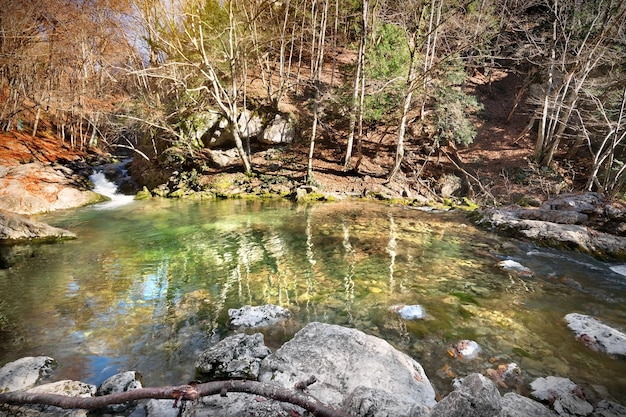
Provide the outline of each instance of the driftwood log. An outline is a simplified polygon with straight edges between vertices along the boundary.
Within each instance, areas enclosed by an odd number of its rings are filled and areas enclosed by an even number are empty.
[[[143,399],[175,399],[174,408],[181,401],[195,400],[201,397],[219,394],[226,397],[228,392],[239,392],[257,395],[278,401],[290,403],[301,407],[318,417],[351,417],[348,413],[342,410],[331,407],[302,392],[307,387],[317,381],[314,376],[304,381],[298,382],[292,390],[276,385],[254,381],[244,380],[216,381],[204,383],[194,383],[178,386],[154,387],[143,388],[101,396],[91,397],[72,397],[58,394],[25,392],[19,391],[0,394],[0,404],[22,405],[27,404],[41,404],[54,406],[66,409],[79,409],[94,410],[108,405],[125,403],[131,401]]]

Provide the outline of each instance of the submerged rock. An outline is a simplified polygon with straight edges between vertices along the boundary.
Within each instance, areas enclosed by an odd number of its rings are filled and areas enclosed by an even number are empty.
[[[513,260],[508,259],[502,261],[497,264],[502,270],[514,272],[521,276],[531,277],[535,274],[529,268],[524,266],[518,262]]]
[[[269,305],[253,306],[246,305],[238,309],[229,309],[228,314],[231,320],[231,325],[236,328],[243,327],[259,327],[271,325],[287,319],[291,317],[289,310],[279,306],[268,304]]]
[[[476,358],[482,349],[477,342],[470,340],[462,340],[456,344],[452,347],[448,349],[448,352],[451,356],[456,358],[470,360]]]
[[[413,320],[422,319],[426,317],[425,309],[420,305],[394,305],[388,308],[390,312],[398,314],[402,319],[409,320]]]
[[[620,357],[626,360],[626,334],[623,333],[602,323],[596,319],[586,315],[575,313],[566,314],[565,319],[569,328],[573,331],[577,339],[591,349]]]

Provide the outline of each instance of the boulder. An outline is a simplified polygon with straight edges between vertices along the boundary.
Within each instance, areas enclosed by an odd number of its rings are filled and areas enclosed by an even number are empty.
[[[114,375],[105,380],[98,388],[96,392],[96,396],[100,396],[124,392],[140,388],[143,386],[140,374],[134,371],[126,371]],[[116,413],[123,411],[136,404],[136,400],[121,404],[113,404],[106,407],[109,412]]]
[[[205,151],[207,154],[209,159],[214,167],[219,168],[224,168],[239,163],[240,159],[238,152],[236,148],[232,148],[227,150],[209,150]]]
[[[508,392],[502,396],[501,401],[502,409],[502,413],[501,417],[556,417],[556,414],[550,410],[547,406],[531,399],[512,392]]]
[[[587,416],[593,412],[593,406],[585,400],[581,388],[567,378],[549,376],[545,378],[538,378],[531,383],[531,396],[545,402],[551,403],[554,410],[561,417]]]
[[[0,392],[9,392],[26,389],[32,387],[45,378],[48,377],[56,365],[56,361],[53,358],[45,356],[37,357],[25,357],[6,364],[0,370]]]
[[[607,325],[590,316],[576,313],[571,313],[566,315],[564,319],[567,323],[568,327],[573,331],[577,339],[591,349],[626,359],[626,334]]]
[[[261,118],[258,114],[254,113],[249,110],[245,109],[240,113],[238,120],[238,126],[242,139],[257,137],[262,131],[263,126],[263,122]]]
[[[456,386],[454,391],[449,394],[433,407],[431,416],[444,417],[501,417],[502,407],[500,394],[495,384],[489,379],[480,374],[474,373],[462,379],[460,383]]]
[[[251,379],[256,380],[259,375],[261,361],[272,352],[264,344],[264,336],[260,332],[252,335],[242,334],[238,334],[226,338],[203,352],[195,363],[196,375],[197,379],[204,381],[227,379]]]
[[[102,197],[80,185],[85,179],[78,176],[69,168],[59,165],[48,165],[36,162],[17,165],[5,169],[0,177],[0,210],[23,214],[33,214],[78,207],[102,201]]]
[[[231,326],[235,328],[244,327],[259,327],[271,325],[287,319],[291,317],[290,311],[280,306],[272,305],[251,306],[247,305],[237,309],[229,309],[228,314],[231,320]]]
[[[415,410],[435,406],[435,393],[421,365],[407,355],[394,349],[388,342],[360,331],[339,326],[313,322],[306,326],[280,348],[263,360],[259,377],[260,382],[270,382],[289,387],[312,376],[316,377],[318,381],[307,388],[308,393],[332,406],[342,406],[349,401],[351,405],[348,411],[355,415],[382,416],[392,415],[383,408],[392,403],[401,404],[395,416],[409,416],[418,415]],[[361,393],[359,398],[364,399],[363,392],[368,392],[370,396],[367,404],[354,399],[355,393]],[[358,414],[358,409],[368,409],[367,414]]]
[[[262,134],[259,135],[259,141],[264,144],[271,145],[279,145],[292,143],[295,138],[295,121],[290,117],[286,117],[280,114],[276,114],[274,118],[265,128]]]
[[[70,239],[77,238],[75,234],[66,230],[50,226],[21,215],[0,210],[0,240],[18,240],[41,239]]]

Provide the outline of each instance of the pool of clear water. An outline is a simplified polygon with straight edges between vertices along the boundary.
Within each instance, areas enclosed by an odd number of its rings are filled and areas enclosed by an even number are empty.
[[[449,392],[453,378],[514,362],[521,367],[524,383],[507,388],[523,391],[532,377],[561,375],[619,400],[626,394],[626,362],[591,350],[575,339],[562,320],[568,312],[589,314],[618,329],[626,330],[626,280],[618,267],[578,253],[541,248],[477,228],[460,212],[432,212],[373,203],[351,202],[299,205],[284,201],[183,201],[155,199],[108,209],[96,206],[39,216],[39,220],[74,231],[79,239],[53,244],[34,244],[0,247],[0,365],[23,356],[48,355],[60,362],[54,379],[72,378],[96,384],[120,370],[139,370],[146,385],[180,384],[194,379],[194,360],[201,351],[234,332],[228,321],[228,308],[271,303],[288,308],[294,316],[287,322],[261,329],[267,345],[274,350],[308,322],[319,321],[356,328],[385,339],[420,362],[440,394]],[[462,339],[474,340],[483,348],[477,359],[467,360],[451,357],[447,349]],[[423,320],[404,320],[388,309],[397,304],[422,305],[427,315]],[[532,277],[502,270],[496,264],[505,259],[514,260],[531,269]]]

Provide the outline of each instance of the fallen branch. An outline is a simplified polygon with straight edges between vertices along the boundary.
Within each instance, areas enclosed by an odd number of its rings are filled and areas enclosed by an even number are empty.
[[[301,407],[318,417],[351,417],[348,413],[326,405],[302,393],[273,384],[244,380],[232,380],[228,381],[216,381],[199,384],[192,384],[179,386],[151,387],[138,389],[96,397],[75,397],[46,393],[22,392],[20,391],[0,394],[0,404],[11,404],[15,405],[32,404],[42,404],[54,406],[66,409],[81,409],[92,410],[113,404],[119,404],[142,399],[175,399],[174,407],[176,407],[179,401],[194,400],[204,396],[215,395],[227,396],[227,392],[240,392],[258,395],[278,401],[290,403]],[[309,380],[296,384],[297,389],[301,390],[312,383],[310,378]]]

